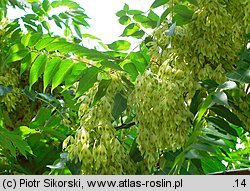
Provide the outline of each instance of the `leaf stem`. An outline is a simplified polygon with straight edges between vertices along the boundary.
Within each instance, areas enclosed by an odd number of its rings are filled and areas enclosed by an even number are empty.
[[[130,127],[135,125],[135,122],[128,122],[130,123],[125,123],[119,126],[115,127],[116,130],[125,129],[131,128]]]

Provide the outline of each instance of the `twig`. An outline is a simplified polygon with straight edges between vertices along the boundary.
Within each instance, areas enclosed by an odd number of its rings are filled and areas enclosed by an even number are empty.
[[[46,100],[42,98],[38,97],[38,94],[36,94],[35,98],[40,100],[47,104],[57,111],[63,119],[65,118],[61,112],[56,108],[58,107],[56,107]]]
[[[128,122],[130,123],[125,123],[119,126],[115,127],[116,130],[125,129],[131,128],[130,127],[135,125],[135,122]]]

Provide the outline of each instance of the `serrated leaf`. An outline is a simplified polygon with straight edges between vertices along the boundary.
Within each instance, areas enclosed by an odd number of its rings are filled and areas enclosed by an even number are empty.
[[[86,68],[86,66],[87,68],[86,63],[82,62],[81,62],[74,64],[74,66],[72,68],[72,70],[70,74],[65,80],[65,89],[67,89],[71,86],[77,81],[81,78],[82,73]]]
[[[46,48],[47,51],[53,51],[57,50],[61,52],[62,53],[70,53],[74,52],[78,53],[82,52],[87,53],[88,49],[79,45],[70,43],[69,42],[59,41],[60,42],[56,41],[58,42],[53,42],[47,45]]]
[[[238,125],[236,126],[241,126],[242,124],[242,123],[239,118],[235,114],[225,107],[221,105],[216,105],[210,108],[210,110],[211,110],[221,117],[225,118],[228,121],[233,124]]]
[[[17,52],[9,55],[5,61],[4,63],[7,64],[18,61],[24,58],[29,52],[28,50],[21,50]]]
[[[8,51],[7,55],[7,59],[9,56],[10,58],[12,54],[25,50],[26,50],[25,46],[23,44],[17,43],[18,44],[14,44],[13,47],[12,45]]]
[[[4,146],[4,148],[9,150],[11,155],[14,157],[16,157],[16,151],[15,147],[14,147],[9,139],[9,134],[8,134],[5,132],[3,131],[7,131],[3,128],[1,128],[0,135],[0,143],[3,148]]]
[[[223,119],[219,117],[215,117],[211,116],[205,119],[210,123],[211,123],[217,127],[226,131],[227,132],[231,135],[234,135],[232,136],[238,137],[238,135],[237,131],[233,128]]]
[[[29,76],[30,90],[31,90],[32,85],[36,82],[44,71],[47,60],[47,55],[46,55],[42,54],[44,55],[39,55],[34,62],[30,70],[30,78]]]
[[[105,80],[107,79],[102,79],[100,83],[99,84],[97,93],[95,95],[94,100],[92,104],[93,107],[106,93],[106,91],[110,84],[112,80],[111,79]]]
[[[74,47],[73,44],[67,42],[61,41],[58,42],[58,41],[50,43],[46,46],[46,50],[50,52],[50,51],[54,51],[56,50],[61,51],[62,49],[63,53],[68,53],[71,51],[65,50],[63,52],[63,48],[70,47]]]
[[[30,54],[29,52],[27,56],[26,54],[26,57],[22,60],[21,64],[20,73],[20,75],[24,74],[22,73],[25,72],[28,68],[34,61],[37,57],[38,55],[39,54],[35,52],[31,52]]]
[[[21,38],[21,43],[26,47],[28,45],[31,35],[31,33],[28,33]]]
[[[27,142],[23,141],[19,136],[13,136],[12,134],[12,142],[14,146],[15,147],[16,147],[23,156],[25,156],[26,159],[27,157],[26,152],[31,153],[29,154],[33,154],[31,149]]]
[[[91,58],[91,60],[99,60],[99,61],[104,59],[108,59],[112,58],[104,53],[96,50],[97,49],[89,49],[80,45],[67,42],[61,41],[59,42],[54,42],[46,46],[46,50],[49,51],[53,51],[57,50],[61,52],[62,53],[73,53],[81,56],[85,56],[89,58]]]
[[[161,6],[164,5],[170,1],[168,0],[155,0],[151,6],[151,8],[156,8]]]
[[[51,110],[50,108],[46,108],[42,107],[43,108],[40,108],[35,117],[30,124],[30,128],[34,129],[33,128],[41,127],[41,126],[43,127],[45,123],[46,119],[47,121],[51,115]]]
[[[127,100],[121,93],[117,93],[114,98],[114,104],[112,110],[112,114],[115,119],[118,119],[121,115],[123,111],[127,108]]]
[[[43,91],[45,92],[46,89],[48,85],[54,76],[56,72],[57,72],[61,62],[61,59],[57,57],[52,59],[47,63],[47,64],[45,69],[43,81]]]
[[[131,52],[128,57],[134,64],[137,70],[142,74],[143,74],[148,65],[147,61],[144,56],[143,56],[141,52]]]
[[[124,40],[118,40],[112,43],[107,45],[109,49],[110,48],[112,50],[118,51],[125,50],[129,50],[131,45],[132,44],[128,41]]]
[[[55,40],[55,38],[51,37],[45,37],[43,38],[39,41],[36,43],[35,47],[37,50],[41,50],[45,48],[48,44]]]
[[[28,43],[28,47],[33,47],[42,37],[42,33],[38,32],[36,33],[31,35],[31,36]]]
[[[66,79],[66,77],[70,72],[74,64],[74,62],[72,60],[68,59],[67,60],[63,60],[61,63],[59,68],[56,72],[52,80],[52,85],[51,92]]]
[[[84,71],[81,79],[80,80],[79,84],[76,94],[75,98],[76,97],[78,97],[84,94],[87,90],[91,88],[97,80],[98,70],[99,72],[98,68],[94,67],[90,67],[85,70]]]
[[[213,97],[213,101],[216,103],[223,105],[228,105],[228,101],[226,93],[222,92],[216,92],[214,96]]]
[[[250,70],[241,69],[237,69],[237,70],[227,74],[226,76],[231,80],[232,80],[244,83],[250,83]]]
[[[210,158],[204,158],[201,160],[202,166],[203,169],[206,174],[214,172],[217,172],[226,170],[225,164],[224,166],[221,162],[222,161],[220,161],[215,157],[211,156]]]
[[[209,125],[205,128],[201,130],[206,133],[208,136],[212,136],[217,138],[220,139],[224,139],[232,141],[232,137],[228,134],[226,133],[228,132],[224,132],[220,130],[222,128],[214,128],[218,126],[214,126],[210,124],[207,124]]]
[[[133,81],[137,78],[138,74],[137,67],[136,69],[135,65],[131,62],[128,63],[123,66],[123,67],[126,72],[130,75]]]

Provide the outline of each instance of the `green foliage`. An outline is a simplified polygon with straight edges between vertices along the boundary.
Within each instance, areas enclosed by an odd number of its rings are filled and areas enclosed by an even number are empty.
[[[120,40],[116,41],[111,44],[109,44],[107,45],[109,49],[117,51],[125,50],[129,50],[131,43],[127,41],[123,40]]]
[[[120,118],[118,117],[121,116],[122,112],[127,108],[127,101],[125,97],[124,99],[124,95],[121,94],[123,93],[117,93],[114,98],[114,104],[112,112],[113,117],[116,119]]]
[[[88,69],[84,70],[84,74],[81,78],[79,82],[79,86],[77,90],[76,97],[80,97],[79,96],[84,94],[88,89],[92,87],[97,80],[98,73],[98,69],[96,67],[92,67],[90,68],[86,68]]]
[[[70,0],[39,0],[23,3],[12,1],[0,1],[0,60],[0,174],[70,174],[93,173],[124,174],[128,173],[141,174],[205,174],[238,168],[249,168],[250,97],[249,93],[250,73],[250,53],[247,47],[247,35],[242,33],[233,37],[236,44],[243,46],[234,51],[224,40],[200,45],[199,39],[195,42],[189,43],[188,39],[197,34],[202,39],[212,34],[205,33],[206,26],[191,28],[196,17],[195,13],[200,2],[196,0],[175,1],[163,0],[155,0],[146,12],[131,9],[127,3],[116,14],[119,23],[125,27],[120,37],[129,37],[115,40],[109,44],[102,43],[100,39],[89,33],[83,33],[89,26],[87,21],[89,18],[79,4]],[[150,114],[153,122],[155,115],[160,115],[159,120],[171,117],[166,115],[169,109],[174,112],[179,109],[185,113],[176,112],[173,117],[177,119],[175,123],[189,112],[190,116],[184,120],[190,124],[184,144],[173,149],[167,147],[155,149],[152,145],[143,145],[143,140],[152,140],[160,146],[161,136],[155,136],[152,129],[147,129],[144,137],[141,136],[143,121],[138,120],[138,116]],[[12,21],[6,21],[8,6],[30,12]],[[136,91],[143,83],[146,87],[140,90],[141,99],[135,104],[149,106],[138,112],[133,102]],[[98,42],[104,49],[84,47],[82,41],[86,38],[91,42]],[[223,43],[223,54],[205,49]],[[58,36],[50,29],[54,24],[64,32],[64,36]],[[172,145],[177,145],[178,132],[170,132]],[[132,47],[130,37],[142,40],[138,46]],[[218,72],[217,66],[222,62],[229,67]],[[67,10],[56,14],[53,9],[66,6]],[[230,35],[236,31],[222,31],[221,35]],[[219,80],[211,73],[215,71],[222,76]],[[157,15],[155,8],[164,8],[161,14]],[[154,148],[154,155],[148,155],[148,148]],[[209,26],[210,30],[217,30],[219,26]],[[165,111],[157,110],[162,103]],[[185,48],[187,42],[192,54]],[[184,39],[187,30],[191,35]],[[224,54],[230,56],[229,61],[225,59]],[[196,88],[191,93],[189,85]],[[103,164],[108,164],[107,169],[103,169]],[[168,102],[172,103],[170,108],[166,106]],[[188,78],[194,74],[198,75],[193,78]],[[232,57],[239,54],[239,59]],[[162,135],[166,129],[161,129]],[[215,56],[219,60],[212,60]],[[212,68],[205,68],[208,64]],[[202,46],[205,50],[199,51]],[[79,140],[79,145],[74,144]],[[165,68],[158,72],[159,68]],[[196,62],[194,66],[189,65]],[[244,36],[244,41],[240,38]]]
[[[151,8],[156,8],[166,4],[170,1],[168,0],[155,0],[151,6]]]
[[[227,74],[227,76],[229,79],[237,81],[243,83],[250,83],[250,50],[248,49],[242,53],[240,58],[242,58],[237,62],[236,63],[237,68],[236,70],[231,72]]]
[[[47,56],[45,55],[39,55],[34,62],[30,70],[30,75],[29,80],[30,88],[31,90],[32,85],[36,82],[37,82],[38,79],[43,72],[44,71],[47,60]]]
[[[98,86],[98,89],[97,94],[96,92],[92,105],[93,103],[93,107],[103,96],[105,96],[107,89],[109,86],[112,80],[108,79],[109,80],[103,79],[102,79]]]

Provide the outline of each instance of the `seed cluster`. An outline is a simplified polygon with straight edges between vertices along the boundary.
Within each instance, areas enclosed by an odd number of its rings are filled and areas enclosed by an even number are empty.
[[[0,76],[0,85],[11,88],[11,91],[7,93],[2,96],[0,96],[0,101],[4,106],[4,110],[8,113],[8,117],[10,120],[8,125],[6,124],[9,127],[14,128],[18,127],[22,125],[28,125],[34,115],[34,111],[32,111],[31,104],[27,97],[23,95],[22,91],[20,88],[20,80],[21,78],[16,68],[10,68],[5,70],[4,74]]]
[[[16,105],[20,102],[21,95],[20,94],[20,90],[18,89],[19,79],[18,71],[14,68],[10,70],[5,72],[5,74],[1,75],[0,78],[0,84],[6,87],[8,87],[12,88],[12,91],[0,97],[0,101],[2,104],[3,102],[6,107],[8,112],[10,112],[16,109]]]
[[[83,174],[135,174],[135,165],[129,157],[124,148],[117,138],[115,136],[116,131],[111,123],[114,119],[111,113],[112,111],[114,97],[117,92],[125,91],[125,88],[121,82],[122,81],[118,75],[115,72],[112,76],[112,81],[107,89],[106,94],[95,106],[91,107],[92,102],[95,94],[97,90],[97,84],[85,95],[79,99],[83,100],[79,109],[79,114],[81,126],[76,132],[75,137],[69,136],[64,142],[63,146],[69,154],[69,159],[82,162],[81,170]]]
[[[151,60],[152,64],[150,69],[137,79],[134,93],[131,94],[130,103],[136,107],[136,122],[139,127],[139,131],[137,141],[140,147],[140,151],[145,154],[148,164],[150,170],[157,161],[161,151],[166,149],[174,151],[181,148],[186,142],[192,126],[191,124],[192,114],[189,110],[190,101],[199,86],[198,82],[202,80],[211,79],[221,83],[226,81],[225,72],[233,69],[233,65],[238,58],[238,53],[241,49],[245,41],[244,11],[240,1],[198,0],[198,5],[195,9],[192,22],[182,27],[176,28],[174,37],[164,36],[163,30],[167,29],[164,25],[154,32],[154,41],[149,44],[151,46],[150,51],[152,56]]]

